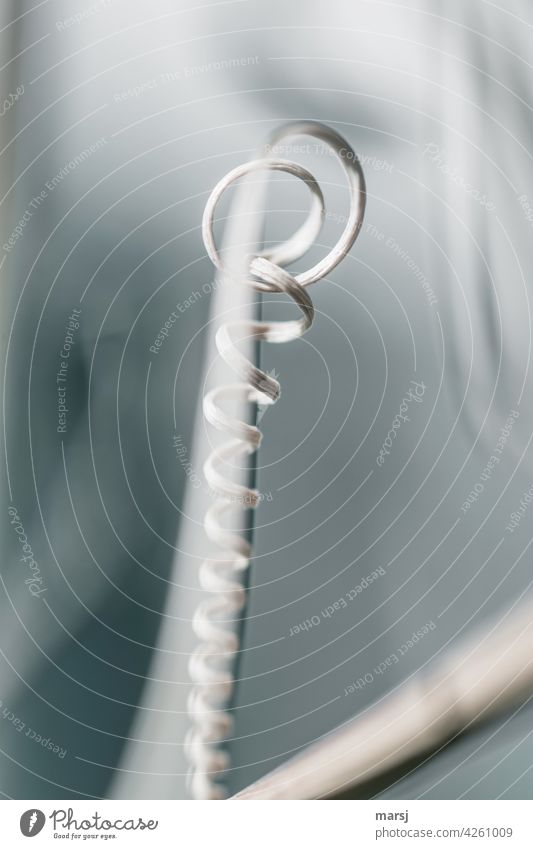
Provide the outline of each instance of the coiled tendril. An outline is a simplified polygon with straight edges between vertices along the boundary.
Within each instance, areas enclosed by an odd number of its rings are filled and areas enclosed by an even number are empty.
[[[198,799],[219,799],[227,796],[222,777],[230,765],[229,755],[223,744],[232,732],[232,717],[228,708],[234,688],[233,667],[240,643],[232,621],[241,616],[246,603],[245,576],[251,557],[251,546],[245,535],[227,530],[223,517],[238,504],[245,510],[256,507],[261,499],[259,491],[231,480],[222,469],[227,462],[256,451],[262,439],[261,431],[256,426],[240,420],[224,411],[228,401],[236,400],[264,405],[274,403],[280,395],[280,385],[275,378],[257,367],[239,350],[237,342],[246,339],[275,343],[289,342],[303,335],[313,324],[314,308],[306,287],[327,275],[349,251],[359,232],[364,215],[365,189],[363,173],[357,155],[342,137],[326,126],[312,122],[298,122],[282,128],[270,141],[267,151],[286,136],[307,135],[317,138],[333,150],[343,165],[350,193],[350,211],[345,228],[335,247],[320,262],[305,272],[293,276],[283,267],[304,255],[317,237],[325,215],[324,199],[318,183],[308,170],[293,162],[268,156],[251,161],[232,170],[216,185],[206,205],[202,222],[204,243],[209,256],[226,283],[232,279],[222,263],[214,241],[213,216],[220,198],[228,186],[240,178],[262,168],[285,172],[303,180],[311,192],[311,207],[306,221],[289,240],[252,258],[250,262],[250,276],[246,283],[258,292],[272,292],[287,295],[301,311],[300,319],[278,322],[253,320],[223,323],[216,332],[216,346],[220,355],[237,377],[239,381],[218,387],[206,394],[203,406],[206,421],[228,436],[228,440],[212,451],[204,466],[205,479],[217,498],[204,517],[205,532],[218,550],[200,566],[200,584],[211,596],[199,604],[193,616],[193,629],[201,642],[190,658],[189,671],[194,685],[189,701],[191,727],[186,743],[191,769],[191,795]]]

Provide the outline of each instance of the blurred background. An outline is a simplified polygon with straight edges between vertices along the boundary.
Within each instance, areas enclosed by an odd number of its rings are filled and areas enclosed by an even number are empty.
[[[262,366],[279,374],[283,397],[264,413],[257,482],[264,498],[257,512],[249,602],[239,663],[229,782],[235,792],[430,665],[452,643],[487,621],[504,621],[530,589],[532,496],[531,245],[533,215],[531,7],[523,0],[500,5],[479,0],[411,0],[407,4],[374,0],[247,0],[194,4],[168,0],[4,0],[0,13],[2,99],[0,110],[2,393],[2,562],[0,596],[0,791],[5,798],[186,798],[184,747],[192,611],[200,592],[182,540],[186,498],[202,471],[191,465],[195,441],[204,436],[196,415],[206,369],[214,272],[201,240],[202,209],[213,186],[231,168],[247,160],[281,122],[308,118],[329,124],[346,138],[361,158],[369,192],[365,224],[349,258],[310,291],[318,314],[305,340],[262,349]],[[531,710],[527,702],[386,791],[391,798],[533,798]],[[325,189],[326,221],[316,245],[294,270],[308,267],[337,242],[349,205],[341,169],[322,146],[300,138],[279,154],[307,166]],[[277,180],[269,196],[265,242],[283,241],[305,219],[307,188],[289,178]],[[284,319],[293,310],[278,298],[265,298],[264,315]],[[201,534],[201,516],[189,515],[190,534]]]

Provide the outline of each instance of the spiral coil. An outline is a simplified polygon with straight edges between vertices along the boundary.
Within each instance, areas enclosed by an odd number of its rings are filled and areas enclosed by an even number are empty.
[[[204,466],[205,480],[218,499],[207,510],[204,520],[205,533],[219,551],[201,564],[199,577],[201,588],[212,595],[197,607],[193,617],[193,630],[201,642],[190,658],[189,673],[194,685],[189,700],[191,728],[186,741],[187,755],[191,765],[190,782],[191,796],[198,799],[219,799],[227,797],[222,777],[231,764],[224,743],[232,732],[232,716],[228,709],[234,686],[233,667],[239,648],[239,638],[232,623],[243,614],[246,602],[245,575],[251,559],[251,545],[244,535],[228,530],[224,524],[225,515],[238,504],[244,510],[257,507],[261,497],[258,490],[233,481],[223,471],[223,466],[241,456],[253,454],[260,445],[262,434],[258,427],[235,418],[225,411],[225,404],[235,400],[262,405],[275,403],[280,393],[280,385],[275,378],[257,367],[239,350],[237,342],[244,339],[277,343],[289,342],[303,335],[313,324],[314,306],[305,287],[327,275],[349,251],[358,235],[364,214],[365,198],[364,178],[358,158],[345,140],[330,128],[311,122],[298,122],[282,128],[270,141],[267,151],[286,136],[307,135],[319,139],[334,151],[344,167],[350,193],[350,211],[345,228],[336,246],[318,263],[306,272],[294,276],[282,267],[302,257],[316,239],[325,215],[324,199],[318,183],[309,171],[296,163],[266,156],[233,169],[215,187],[205,207],[202,225],[205,247],[214,265],[229,283],[231,272],[224,268],[214,241],[213,216],[220,197],[231,183],[259,169],[282,171],[304,180],[311,194],[311,207],[306,221],[292,237],[282,244],[251,258],[248,285],[258,292],[278,293],[289,297],[301,312],[301,318],[280,322],[262,321],[226,322],[216,331],[215,342],[219,354],[240,381],[215,388],[205,395],[203,407],[205,420],[231,438],[212,451]]]

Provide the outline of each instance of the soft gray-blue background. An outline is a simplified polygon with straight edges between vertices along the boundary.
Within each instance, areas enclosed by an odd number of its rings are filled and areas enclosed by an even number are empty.
[[[185,682],[178,703],[161,702],[166,722],[143,706],[145,680],[158,645],[187,479],[172,442],[177,434],[191,453],[210,296],[190,297],[213,279],[198,227],[211,186],[230,168],[244,161],[279,122],[305,117],[329,123],[345,136],[363,159],[368,191],[366,223],[349,259],[311,291],[317,310],[316,324],[304,341],[262,350],[263,366],[280,374],[282,400],[264,415],[258,486],[268,496],[257,511],[256,554],[237,694],[232,789],[238,789],[367,706],[426,664],[475,624],[506,614],[531,582],[531,514],[526,512],[514,532],[505,529],[533,480],[529,446],[531,435],[530,316],[533,173],[531,157],[531,9],[527,2],[390,2],[176,2],[26,0],[1,7],[2,95],[24,84],[24,93],[0,118],[2,246],[30,207],[33,213],[10,251],[1,250],[5,425],[0,656],[0,791],[7,797],[184,796],[183,717]],[[389,792],[398,796],[532,798],[530,724],[528,712],[498,724]],[[347,202],[340,169],[322,151],[283,152],[310,167],[325,187],[328,216],[319,244],[298,268],[323,254],[339,235]],[[290,181],[272,191],[266,239],[283,239],[303,220],[307,199],[304,188]],[[57,434],[57,374],[68,315],[83,310],[69,364],[67,432]],[[7,508],[17,508],[47,589],[39,599],[31,597]],[[413,404],[382,467],[375,460],[413,379],[425,385],[422,403]],[[291,628],[333,604],[380,566],[385,572],[350,603],[305,632],[290,636]],[[383,674],[347,697],[344,688],[391,657],[416,630],[431,622],[436,625]],[[176,681],[185,681],[190,625],[184,620],[176,650]],[[491,474],[481,478],[512,410],[519,413]],[[184,309],[156,356],[149,348],[178,302]],[[63,758],[39,744],[29,730],[67,750]],[[465,513],[460,507],[480,480],[484,490]],[[268,302],[264,314],[284,318],[287,306]],[[28,204],[44,190],[43,203],[35,210]],[[45,184],[67,170],[51,191]]]

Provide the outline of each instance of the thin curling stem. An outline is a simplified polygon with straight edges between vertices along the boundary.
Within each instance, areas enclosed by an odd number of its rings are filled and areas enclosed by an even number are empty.
[[[199,604],[193,616],[193,629],[200,642],[190,659],[189,672],[193,685],[188,705],[191,725],[186,741],[187,754],[191,765],[190,794],[197,799],[224,799],[228,794],[223,779],[231,764],[225,743],[232,732],[232,717],[228,708],[235,686],[233,669],[240,647],[234,624],[243,614],[246,605],[245,576],[251,559],[251,545],[243,534],[228,530],[224,519],[236,505],[245,510],[257,507],[261,500],[259,491],[231,480],[227,473],[228,463],[240,456],[254,454],[263,436],[258,428],[229,414],[224,407],[228,400],[260,404],[275,403],[281,393],[278,381],[250,361],[238,348],[238,342],[247,339],[277,344],[293,341],[308,331],[314,320],[313,303],[305,287],[326,275],[350,249],[361,227],[365,198],[364,178],[358,159],[346,141],[334,131],[319,124],[305,122],[287,126],[276,138],[304,134],[314,136],[330,146],[340,159],[347,175],[351,204],[348,222],[337,244],[322,261],[307,272],[293,276],[282,266],[302,257],[315,240],[324,218],[325,208],[321,190],[312,174],[300,165],[284,160],[266,157],[235,168],[218,183],[207,202],[203,219],[203,236],[207,252],[217,269],[224,272],[226,280],[231,280],[231,269],[224,268],[216,247],[213,232],[213,218],[219,198],[232,182],[261,168],[286,172],[303,180],[311,191],[312,204],[307,221],[285,242],[250,259],[250,284],[257,292],[272,292],[287,296],[300,310],[301,318],[278,322],[267,321],[225,322],[218,329],[215,340],[219,355],[238,378],[238,382],[215,388],[205,396],[203,406],[205,419],[215,428],[228,436],[228,440],[210,454],[204,465],[205,480],[217,497],[204,516],[204,531],[217,550],[200,565],[200,585],[211,596]]]

